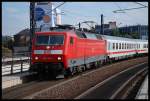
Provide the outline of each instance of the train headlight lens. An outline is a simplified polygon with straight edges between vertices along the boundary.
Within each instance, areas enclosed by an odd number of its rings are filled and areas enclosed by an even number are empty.
[[[38,57],[35,57],[35,60],[38,60]]]
[[[61,60],[61,57],[56,58],[59,60]]]
[[[50,49],[50,46],[45,47],[48,49]]]

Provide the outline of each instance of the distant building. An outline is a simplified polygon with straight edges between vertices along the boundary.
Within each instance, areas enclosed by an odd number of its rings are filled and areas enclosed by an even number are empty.
[[[14,45],[17,46],[29,46],[30,42],[30,29],[25,29],[21,31],[15,35],[14,36]]]
[[[112,31],[112,29],[116,29],[117,28],[116,23],[117,22],[109,22],[109,24],[105,24],[103,25],[104,27],[104,34],[107,35],[111,35]],[[101,31],[101,25],[95,25],[95,31],[98,33],[102,32]]]
[[[114,22],[109,22],[109,29],[113,29],[117,28],[115,20]]]
[[[128,33],[130,35],[133,33],[138,33],[140,39],[143,39],[148,40],[148,25],[133,25],[135,26],[130,26],[120,27],[119,30],[121,33]]]
[[[31,51],[30,50],[30,44],[31,46],[30,41],[30,29],[25,29],[21,31],[15,35],[14,36],[14,44],[13,49],[15,54],[16,52],[16,54],[19,53],[23,53]]]

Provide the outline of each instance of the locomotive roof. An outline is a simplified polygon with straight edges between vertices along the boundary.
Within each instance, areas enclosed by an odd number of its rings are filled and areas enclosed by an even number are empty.
[[[113,40],[117,40],[128,41],[138,41],[147,42],[148,40],[135,39],[127,38],[121,37],[111,36],[105,35],[101,35],[103,39]]]

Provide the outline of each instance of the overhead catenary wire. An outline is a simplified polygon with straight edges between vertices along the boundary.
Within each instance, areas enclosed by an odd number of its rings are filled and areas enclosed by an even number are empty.
[[[133,17],[131,17],[131,15],[128,13],[127,12],[116,12],[116,13],[124,13],[128,17],[130,16],[130,18],[133,18],[133,20],[135,19]],[[120,11],[124,11],[125,10],[120,7],[117,3],[114,3],[120,9]],[[138,20],[138,21],[140,21]],[[145,7],[144,8],[145,8]],[[119,11],[119,10],[118,10]],[[131,20],[132,20],[132,19]],[[141,19],[140,19],[141,20]]]
[[[63,3],[59,5],[53,9],[46,13],[46,14],[50,13],[61,6],[65,4],[67,2],[63,2]]]
[[[126,13],[125,12],[115,1],[114,4],[121,10],[119,11],[123,11],[118,13],[122,13]]]
[[[135,2],[135,3],[140,5],[144,7],[149,7],[145,5],[138,2]]]
[[[136,9],[147,8],[145,7],[138,7],[134,8],[131,8],[119,10],[112,11],[115,13],[121,13],[119,11],[131,10]]]

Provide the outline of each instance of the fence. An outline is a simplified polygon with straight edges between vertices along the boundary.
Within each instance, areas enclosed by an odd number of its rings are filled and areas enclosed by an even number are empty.
[[[13,53],[11,56],[7,57],[3,54],[7,54],[8,53],[3,53],[2,60],[2,75],[10,75],[15,73],[19,73],[20,72],[21,73],[25,71],[28,71],[30,67],[30,52],[26,52],[22,53]]]

